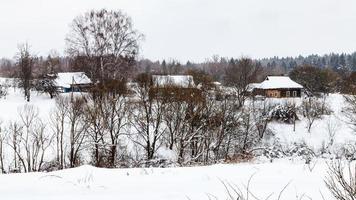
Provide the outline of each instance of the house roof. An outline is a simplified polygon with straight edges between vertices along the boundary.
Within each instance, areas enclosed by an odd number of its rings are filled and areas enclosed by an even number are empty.
[[[289,77],[285,76],[267,76],[265,80],[261,83],[257,85],[254,85],[255,88],[264,89],[278,89],[287,88],[302,89],[303,87],[303,86],[290,79]]]
[[[255,88],[259,88],[260,84],[261,83],[251,83],[247,85],[247,90],[246,88],[247,92],[252,92]]]
[[[191,87],[195,87],[194,80],[193,82],[193,77],[189,75],[154,75],[152,76],[153,84],[157,87],[173,86],[187,88]]]
[[[56,86],[60,87],[69,88],[70,88],[72,84],[88,84],[92,83],[90,79],[86,76],[84,72],[67,72],[63,73],[58,73],[56,78],[55,81]]]

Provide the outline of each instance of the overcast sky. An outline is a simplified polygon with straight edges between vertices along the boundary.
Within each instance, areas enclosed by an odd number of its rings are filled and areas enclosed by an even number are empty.
[[[202,61],[213,55],[232,57],[248,56],[254,58],[277,56],[292,56],[312,54],[323,54],[333,52],[352,52],[356,50],[356,0],[351,0],[0,0],[0,57],[7,57],[11,58],[15,55],[18,43],[29,42],[36,54],[45,55],[53,48],[64,54],[65,44],[64,39],[69,30],[69,25],[74,17],[88,10],[104,8],[113,9],[121,9],[133,18],[135,28],[145,35],[145,39],[142,43],[140,57],[152,59],[177,59],[183,62],[187,60],[196,61]]]

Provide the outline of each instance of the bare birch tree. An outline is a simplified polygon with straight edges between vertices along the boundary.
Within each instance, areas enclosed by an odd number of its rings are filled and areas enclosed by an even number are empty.
[[[51,118],[51,125],[52,131],[55,136],[56,144],[56,160],[59,166],[59,169],[63,169],[65,166],[65,148],[64,150],[65,143],[64,138],[65,140],[65,130],[66,126],[67,106],[67,102],[68,103],[65,97],[59,96],[56,99],[55,108],[51,113],[50,120]]]
[[[6,137],[6,133],[3,129],[3,125],[1,121],[0,122],[0,169],[2,173],[5,173],[4,158],[4,148]]]
[[[97,11],[93,10],[77,17],[72,21],[71,30],[66,39],[67,45],[67,52],[73,57],[82,57],[85,62],[85,66],[84,71],[88,74],[93,81],[100,81],[105,86],[106,79],[119,79],[127,77],[128,67],[132,66],[130,63],[138,55],[139,43],[143,36],[138,31],[134,29],[131,18],[121,11],[115,11],[103,9]]]

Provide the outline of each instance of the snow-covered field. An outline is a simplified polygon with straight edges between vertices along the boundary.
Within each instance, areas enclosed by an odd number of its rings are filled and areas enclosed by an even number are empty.
[[[276,200],[284,187],[289,184],[283,192],[280,198],[284,200],[305,199],[322,200],[321,192],[326,199],[331,199],[330,195],[325,186],[324,182],[327,166],[325,161],[320,160],[311,166],[306,165],[302,162],[289,160],[277,160],[272,163],[263,162],[217,165],[202,167],[181,168],[123,169],[100,169],[89,166],[83,166],[78,168],[48,173],[13,174],[0,176],[0,200],[21,200],[25,199],[32,200],[59,200],[98,199],[102,200],[109,199],[140,200],[180,200],[189,199],[194,200],[213,199],[217,197],[224,200],[229,197],[223,183],[237,186],[245,195],[248,182],[252,175],[249,188],[251,200],[252,194],[260,199],[264,199],[271,195],[270,199]]]

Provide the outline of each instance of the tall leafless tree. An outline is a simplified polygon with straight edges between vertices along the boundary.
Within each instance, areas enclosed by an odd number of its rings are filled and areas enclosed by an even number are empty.
[[[5,173],[4,158],[4,148],[6,137],[6,133],[3,129],[3,125],[1,121],[0,122],[0,169],[2,173]]]
[[[83,15],[77,17],[73,20],[70,33],[66,39],[68,53],[74,58],[82,58],[83,61],[86,68],[84,68],[85,72],[89,74],[93,81],[99,81],[105,86],[106,79],[119,79],[127,77],[128,67],[131,67],[130,62],[135,59],[136,55],[138,54],[139,42],[142,38],[144,36],[134,29],[131,18],[121,11],[115,11],[103,9],[101,10],[88,12]]]
[[[231,59],[227,68],[225,72],[225,83],[229,86],[233,87],[235,89],[236,97],[238,101],[240,106],[242,106],[245,101],[247,97],[247,85],[256,81],[261,71],[261,68],[252,60],[248,58],[242,58],[238,60]]]
[[[85,110],[85,119],[88,125],[88,134],[93,151],[92,154],[94,164],[99,167],[115,167],[117,159],[117,154],[119,142],[119,138],[123,133],[123,131],[128,122],[127,118],[128,110],[128,105],[124,96],[118,95],[116,96],[106,96],[102,98],[95,100],[91,99],[92,103],[87,106]]]
[[[56,146],[56,156],[57,162],[59,166],[59,169],[63,169],[65,166],[65,148],[64,150],[65,142],[65,130],[66,126],[67,106],[67,102],[65,97],[60,96],[56,98],[56,101],[55,108],[51,113],[51,117],[50,115],[51,122],[51,126],[54,136],[55,134]]]
[[[130,125],[135,129],[136,133],[135,135],[130,134],[130,137],[134,143],[142,147],[146,154],[146,159],[149,160],[154,159],[156,152],[162,141],[161,140],[165,131],[165,127],[163,125],[163,114],[164,102],[157,98],[152,95],[153,84],[152,83],[151,76],[148,74],[141,74],[137,79],[139,85],[137,88],[137,93],[139,100],[133,104],[133,108],[131,109],[131,113],[132,119]]]
[[[83,148],[83,144],[86,138],[87,124],[85,124],[84,119],[84,113],[85,103],[84,98],[80,97],[73,97],[73,96],[70,98],[66,98],[66,103],[68,110],[67,108],[66,117],[68,118],[69,124],[69,166],[72,167],[78,166],[80,163],[80,152]]]

